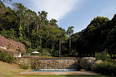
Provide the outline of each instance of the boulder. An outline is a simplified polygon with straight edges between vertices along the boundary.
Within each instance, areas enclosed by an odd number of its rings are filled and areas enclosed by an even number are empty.
[[[94,69],[97,64],[100,64],[104,62],[101,60],[96,60],[91,66],[91,70],[95,70]]]
[[[95,62],[96,58],[92,57],[85,57],[81,59],[80,62],[80,66],[84,69],[89,69],[94,62]]]
[[[80,71],[85,72],[87,70],[83,69],[80,69]]]

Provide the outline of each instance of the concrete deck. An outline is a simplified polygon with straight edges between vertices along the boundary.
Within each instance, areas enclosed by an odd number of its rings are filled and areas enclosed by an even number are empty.
[[[72,71],[66,72],[32,72],[31,70],[27,70],[23,72],[21,72],[17,75],[101,75],[93,72],[87,71],[74,71],[70,72]]]

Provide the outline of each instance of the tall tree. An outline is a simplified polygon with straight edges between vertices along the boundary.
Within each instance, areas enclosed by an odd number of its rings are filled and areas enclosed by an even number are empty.
[[[73,30],[74,26],[69,26],[67,30],[67,34],[69,37],[69,55],[71,52],[71,35],[72,35],[74,31]]]
[[[42,28],[45,24],[45,23],[47,20],[47,14],[49,14],[45,11],[40,11],[42,12],[38,12],[39,16],[40,23],[39,24],[39,28],[42,29]]]
[[[31,34],[33,28],[31,28],[31,24],[34,23],[35,23],[35,19],[37,19],[35,17],[37,16],[35,12],[29,9],[27,9],[27,11],[26,9],[24,14],[25,16],[25,21],[24,19],[26,27],[25,29],[25,33],[27,33],[28,37],[29,38],[30,38],[30,34]]]
[[[16,6],[16,11],[18,15],[20,18],[20,23],[19,30],[20,34],[19,32],[20,38],[21,41],[22,39],[23,33],[22,33],[24,25],[24,20],[25,18],[24,13],[26,9],[27,8],[23,7],[25,6],[20,3],[14,3],[15,8]]]

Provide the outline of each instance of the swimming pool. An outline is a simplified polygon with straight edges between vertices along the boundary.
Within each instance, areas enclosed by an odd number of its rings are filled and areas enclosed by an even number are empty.
[[[33,70],[30,72],[69,72],[72,71],[70,72],[75,71],[79,71],[76,69],[40,69],[38,70]]]

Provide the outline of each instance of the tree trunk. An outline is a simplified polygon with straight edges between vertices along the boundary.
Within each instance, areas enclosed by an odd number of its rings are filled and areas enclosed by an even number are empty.
[[[69,55],[71,52],[71,35],[69,38]]]
[[[59,58],[61,54],[61,40],[59,40]]]
[[[21,15],[20,17],[20,27],[21,25]],[[20,29],[20,33],[21,35],[21,31]]]
[[[53,42],[52,47],[52,51],[54,51],[55,42],[54,44]]]

